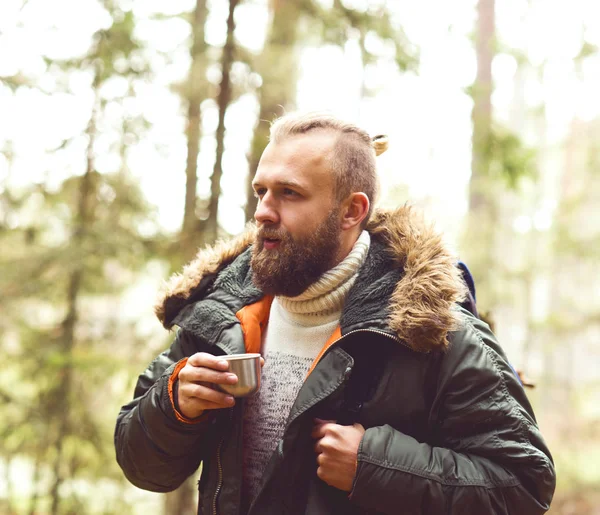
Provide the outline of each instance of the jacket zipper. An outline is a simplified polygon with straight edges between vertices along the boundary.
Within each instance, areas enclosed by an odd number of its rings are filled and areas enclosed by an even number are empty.
[[[347,333],[333,343],[332,346],[336,344],[345,337],[357,332],[370,332],[378,334],[386,337],[410,349],[413,349],[409,345],[402,340],[386,332],[374,329],[357,329]]]
[[[360,332],[368,332],[373,333],[384,336],[394,341],[411,350],[413,350],[412,347],[397,337],[383,331],[378,330],[374,329],[355,329],[343,335],[339,338],[333,342],[331,344],[329,348],[331,348],[338,344],[339,342],[347,337],[352,334]]]
[[[221,450],[225,435],[223,435],[217,449],[218,482],[213,499],[213,515],[218,515],[217,508],[217,499],[223,484],[223,473],[221,459]],[[346,337],[354,333],[361,332],[370,332],[384,336],[410,349],[413,349],[407,344],[398,338],[383,331],[372,329],[356,329],[345,334],[331,344],[330,347],[331,348]],[[345,381],[345,378],[330,394],[334,393]],[[288,422],[286,429],[299,415],[298,413],[294,418]],[[230,422],[233,414],[233,407],[230,412]]]
[[[213,515],[217,515],[217,499],[223,484],[223,471],[221,458],[221,454],[222,446],[224,442],[225,438],[225,431],[219,443],[217,450],[217,460],[218,476],[218,480],[213,499]],[[229,414],[229,421],[230,423],[233,416],[233,408],[231,408]]]

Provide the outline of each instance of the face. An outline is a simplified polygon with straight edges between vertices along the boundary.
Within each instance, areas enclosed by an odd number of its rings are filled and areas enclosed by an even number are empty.
[[[334,197],[334,179],[329,164],[330,153],[334,143],[334,136],[320,131],[316,131],[303,135],[293,136],[275,145],[270,142],[263,154],[252,185],[259,200],[255,216],[258,228],[258,236],[254,246],[251,264],[255,283],[267,294],[297,296],[336,263],[340,248],[340,211]]]

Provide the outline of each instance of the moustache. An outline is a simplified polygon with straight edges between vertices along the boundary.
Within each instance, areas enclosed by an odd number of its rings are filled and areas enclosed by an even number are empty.
[[[257,234],[257,238],[262,241],[267,239],[280,240],[284,240],[289,238],[289,234],[285,230],[281,229],[260,229]]]

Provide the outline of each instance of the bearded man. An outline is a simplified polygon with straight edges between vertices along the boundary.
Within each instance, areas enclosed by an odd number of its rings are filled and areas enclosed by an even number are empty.
[[[460,305],[466,290],[453,256],[445,248],[440,237],[408,207],[392,211],[373,210],[377,189],[375,155],[385,147],[385,139],[372,140],[362,129],[328,116],[291,114],[276,120],[253,182],[258,201],[254,224],[240,238],[200,251],[196,259],[171,281],[155,312],[166,328],[179,327],[174,343],[140,375],[133,399],[119,413],[115,435],[117,458],[128,479],[138,487],[157,492],[173,491],[202,464],[198,514],[330,514],[541,514],[548,510],[555,486],[554,466],[524,391],[488,326]],[[248,399],[235,399],[214,386],[238,382],[220,355],[259,351],[265,358],[260,391]]]

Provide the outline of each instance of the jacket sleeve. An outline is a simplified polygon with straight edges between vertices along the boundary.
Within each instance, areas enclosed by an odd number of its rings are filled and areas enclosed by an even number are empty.
[[[173,387],[173,377],[177,365],[196,352],[208,350],[186,331],[180,330],[170,348],[158,356],[138,379],[132,401],[121,408],[117,420],[114,437],[117,460],[129,481],[139,488],[156,492],[167,492],[175,489],[197,469],[210,444],[216,417],[212,416],[186,421],[176,410],[173,403],[173,397],[169,393],[169,382]]]
[[[468,515],[492,514],[499,515],[537,515],[548,511],[555,487],[555,473],[551,456],[541,436],[531,407],[521,386],[487,325],[471,317],[466,317],[464,328],[453,334],[450,349],[442,359],[437,391],[431,410],[432,437],[425,441],[419,441],[388,426],[368,428],[359,446],[358,467],[350,499],[364,508],[388,514],[397,514],[399,505],[405,514],[415,515],[437,513]]]

